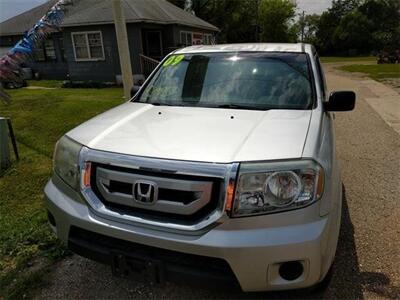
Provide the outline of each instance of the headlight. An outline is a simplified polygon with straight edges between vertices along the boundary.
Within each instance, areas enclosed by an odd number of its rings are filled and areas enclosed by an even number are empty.
[[[54,172],[59,176],[70,186],[76,190],[78,190],[80,182],[79,179],[79,155],[82,145],[77,143],[65,136],[63,136],[57,143],[55,149],[53,161],[54,167]]]
[[[241,164],[238,179],[233,208],[232,216],[244,216],[266,214],[286,210],[294,209],[306,206],[318,200],[322,195],[324,183],[324,173],[322,167],[314,161],[303,161],[272,163],[247,163]]]

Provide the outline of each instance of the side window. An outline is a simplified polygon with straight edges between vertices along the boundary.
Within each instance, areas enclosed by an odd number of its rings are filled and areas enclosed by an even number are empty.
[[[57,58],[56,55],[54,41],[53,39],[47,39],[44,44],[45,50],[46,60],[49,61],[56,61]]]
[[[182,31],[180,33],[180,40],[181,44],[186,46],[190,46],[194,43],[192,41],[193,39],[193,34],[192,32]]]
[[[324,100],[326,100],[326,94],[327,90],[326,81],[323,71],[322,66],[319,59],[318,55],[315,55],[315,60],[317,65],[318,73],[319,80],[322,85],[322,95]]]
[[[33,52],[33,57],[36,62],[45,62],[56,61],[57,57],[56,56],[54,41],[51,37],[37,45]]]
[[[206,45],[211,45],[212,43],[212,35],[210,34],[204,34],[203,37],[203,44]]]
[[[84,34],[73,33],[72,38],[73,38],[73,42],[75,54],[76,61],[77,60],[89,59],[89,54],[86,37],[86,34],[82,33]]]
[[[185,43],[189,46],[191,46],[193,44],[192,39],[192,33],[188,32],[186,35],[186,39],[187,43]]]
[[[44,44],[42,43],[38,45],[37,45],[33,52],[33,57],[35,61],[36,62],[42,62],[46,61],[46,58],[44,50]]]
[[[180,43],[184,45],[186,45],[186,33],[182,31],[180,33]]]
[[[94,31],[92,32],[75,32],[71,33],[75,58],[75,62],[76,61],[104,60],[105,59],[102,35],[100,31]]]
[[[58,39],[59,46],[61,55],[61,59],[63,62],[67,61],[67,59],[65,50],[64,45],[64,37],[63,39],[62,37]]]

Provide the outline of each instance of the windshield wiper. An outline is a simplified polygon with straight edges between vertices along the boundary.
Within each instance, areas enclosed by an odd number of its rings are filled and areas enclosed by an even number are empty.
[[[184,105],[176,103],[172,103],[156,102],[142,102],[148,104],[155,106],[184,106]]]
[[[251,106],[235,104],[220,104],[222,105],[217,105],[214,107],[221,108],[241,109],[250,110],[261,110],[265,111],[270,109],[271,108],[263,107]]]
[[[173,105],[165,103],[157,102],[145,102],[143,103],[149,104],[155,106],[171,106]]]

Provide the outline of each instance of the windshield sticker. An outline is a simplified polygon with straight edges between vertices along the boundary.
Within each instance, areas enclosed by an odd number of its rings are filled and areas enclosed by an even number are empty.
[[[175,66],[177,65],[184,59],[184,55],[175,55],[170,57],[165,61],[163,65],[164,67],[171,66]]]

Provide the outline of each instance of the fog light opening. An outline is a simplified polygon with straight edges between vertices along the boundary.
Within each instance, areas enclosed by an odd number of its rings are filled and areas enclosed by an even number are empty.
[[[292,281],[298,279],[303,273],[304,269],[303,264],[299,261],[289,261],[291,262],[286,262],[281,264],[279,268],[279,275],[284,279],[288,281]]]
[[[54,217],[48,210],[47,212],[48,220],[50,224],[54,227],[56,227],[56,222]]]

